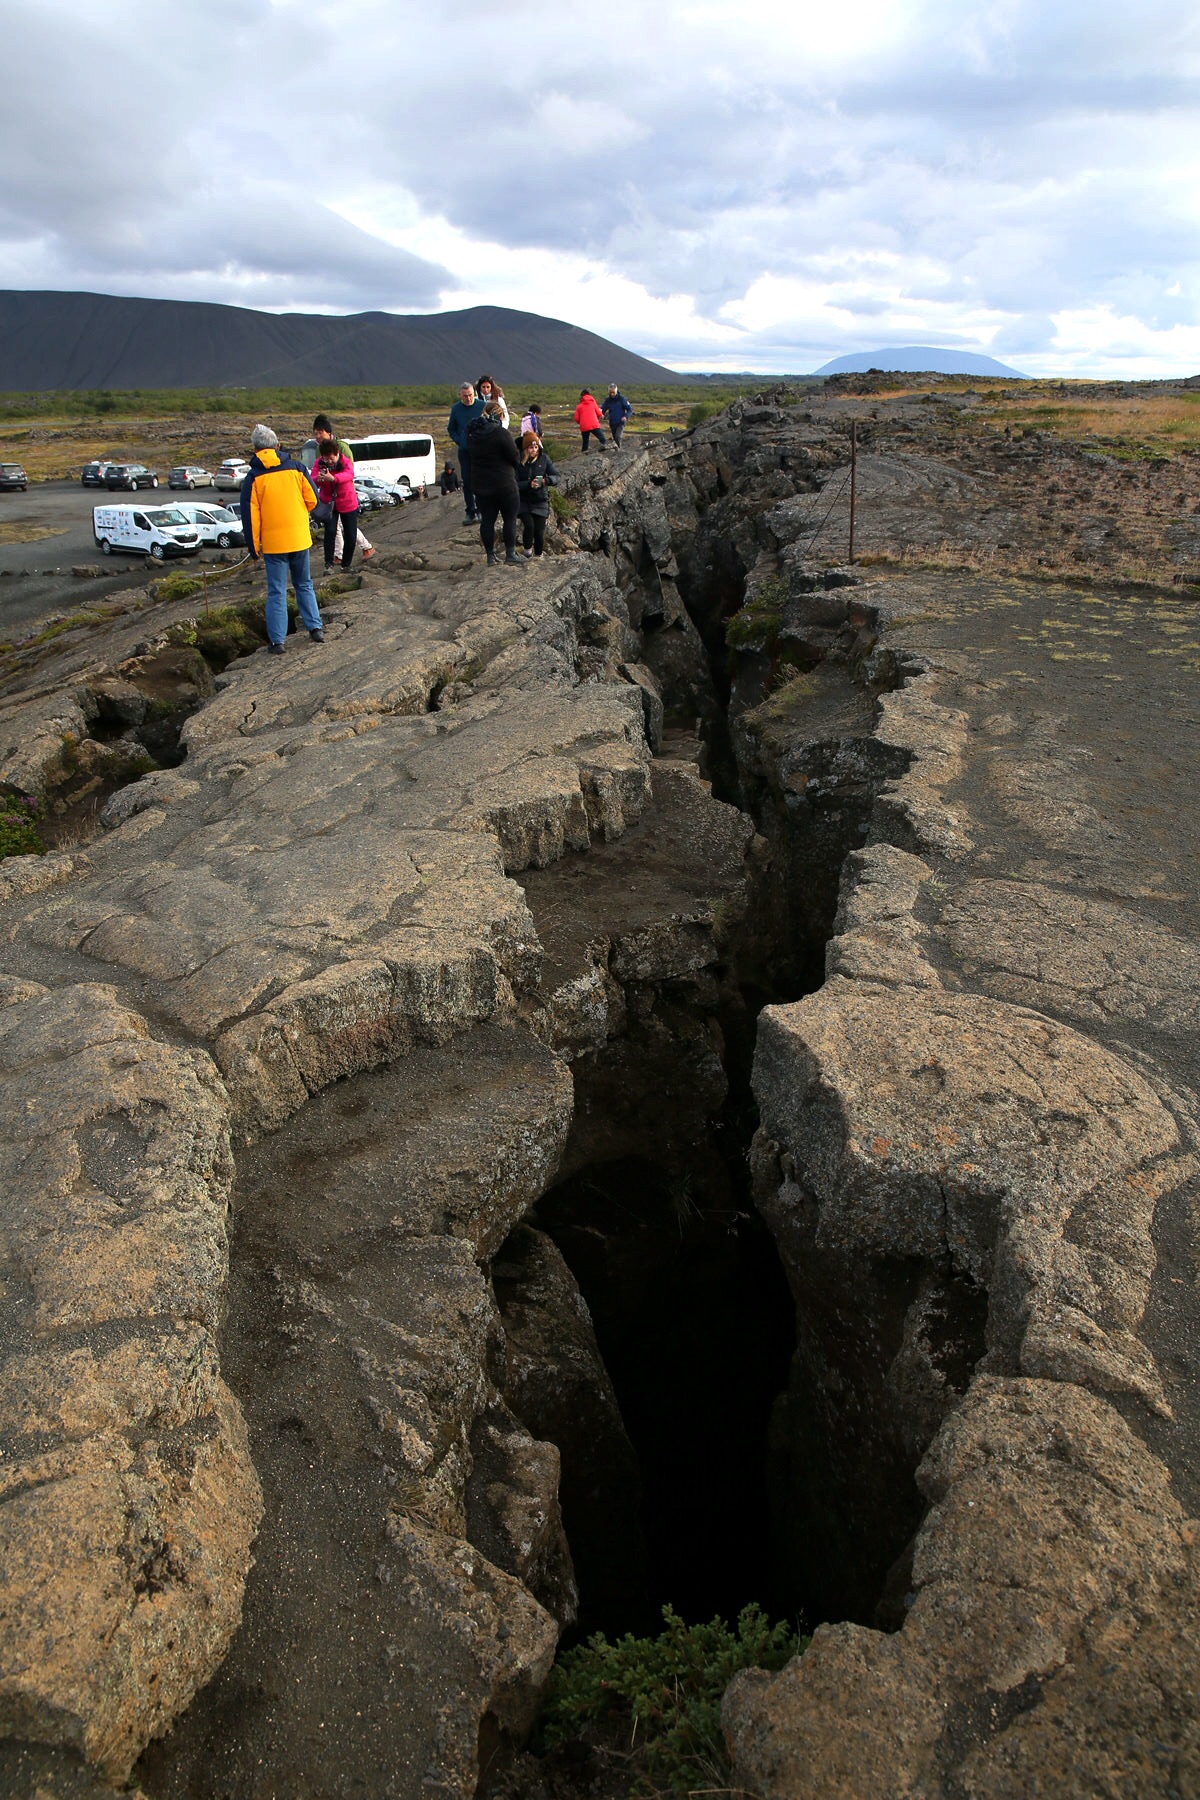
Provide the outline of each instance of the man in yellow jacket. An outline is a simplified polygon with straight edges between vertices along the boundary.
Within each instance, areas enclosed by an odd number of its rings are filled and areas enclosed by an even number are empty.
[[[252,556],[264,560],[267,581],[266,620],[269,653],[283,655],[288,624],[286,593],[290,576],[302,621],[314,643],[324,643],[323,628],[308,564],[312,538],[308,515],[316,504],[316,493],[303,467],[278,453],[278,435],[261,423],[252,432],[253,455],[241,489],[240,506],[246,542]]]

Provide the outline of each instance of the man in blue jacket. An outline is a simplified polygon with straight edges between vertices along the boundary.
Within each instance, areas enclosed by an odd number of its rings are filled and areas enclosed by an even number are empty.
[[[607,416],[615,449],[620,448],[623,429],[633,410],[629,402],[620,392],[617,384],[610,382],[607,396],[600,408],[601,413]]]
[[[470,454],[467,442],[467,431],[472,422],[482,415],[485,403],[482,398],[476,396],[473,384],[465,380],[459,388],[459,400],[451,407],[447,427],[448,435],[457,448],[464,498],[465,514],[464,523],[471,524],[479,521],[481,517],[472,483]]]

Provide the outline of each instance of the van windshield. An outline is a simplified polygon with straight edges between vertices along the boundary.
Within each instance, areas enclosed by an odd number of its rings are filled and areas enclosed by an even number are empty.
[[[178,508],[170,507],[157,508],[150,515],[155,522],[161,525],[187,525],[189,521],[185,514]]]

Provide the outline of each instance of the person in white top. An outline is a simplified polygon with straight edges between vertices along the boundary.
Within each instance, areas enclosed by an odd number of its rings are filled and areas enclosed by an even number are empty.
[[[502,389],[495,382],[491,376],[486,374],[481,376],[475,385],[476,392],[486,406],[493,401],[499,406],[503,426],[507,430],[509,426],[509,413]]]

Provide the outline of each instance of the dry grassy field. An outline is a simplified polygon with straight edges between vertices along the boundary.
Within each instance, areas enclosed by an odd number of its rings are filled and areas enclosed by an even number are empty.
[[[205,396],[188,393],[127,395],[0,395],[0,460],[21,461],[32,481],[76,477],[83,463],[102,456],[118,461],[142,461],[164,473],[174,464],[193,461],[211,468],[228,456],[247,453],[252,427],[261,420],[276,430],[283,445],[295,450],[307,439],[315,412],[330,412],[341,435],[351,437],[393,430],[430,431],[445,456],[452,452],[444,427],[457,392],[426,389],[321,393],[311,390],[265,390],[258,394]],[[717,410],[747,386],[668,387],[629,391],[636,412],[628,432],[629,439],[685,428],[697,405]],[[532,400],[542,401],[547,438],[564,456],[579,449],[573,414],[579,390],[527,385],[506,392],[514,425]]]

